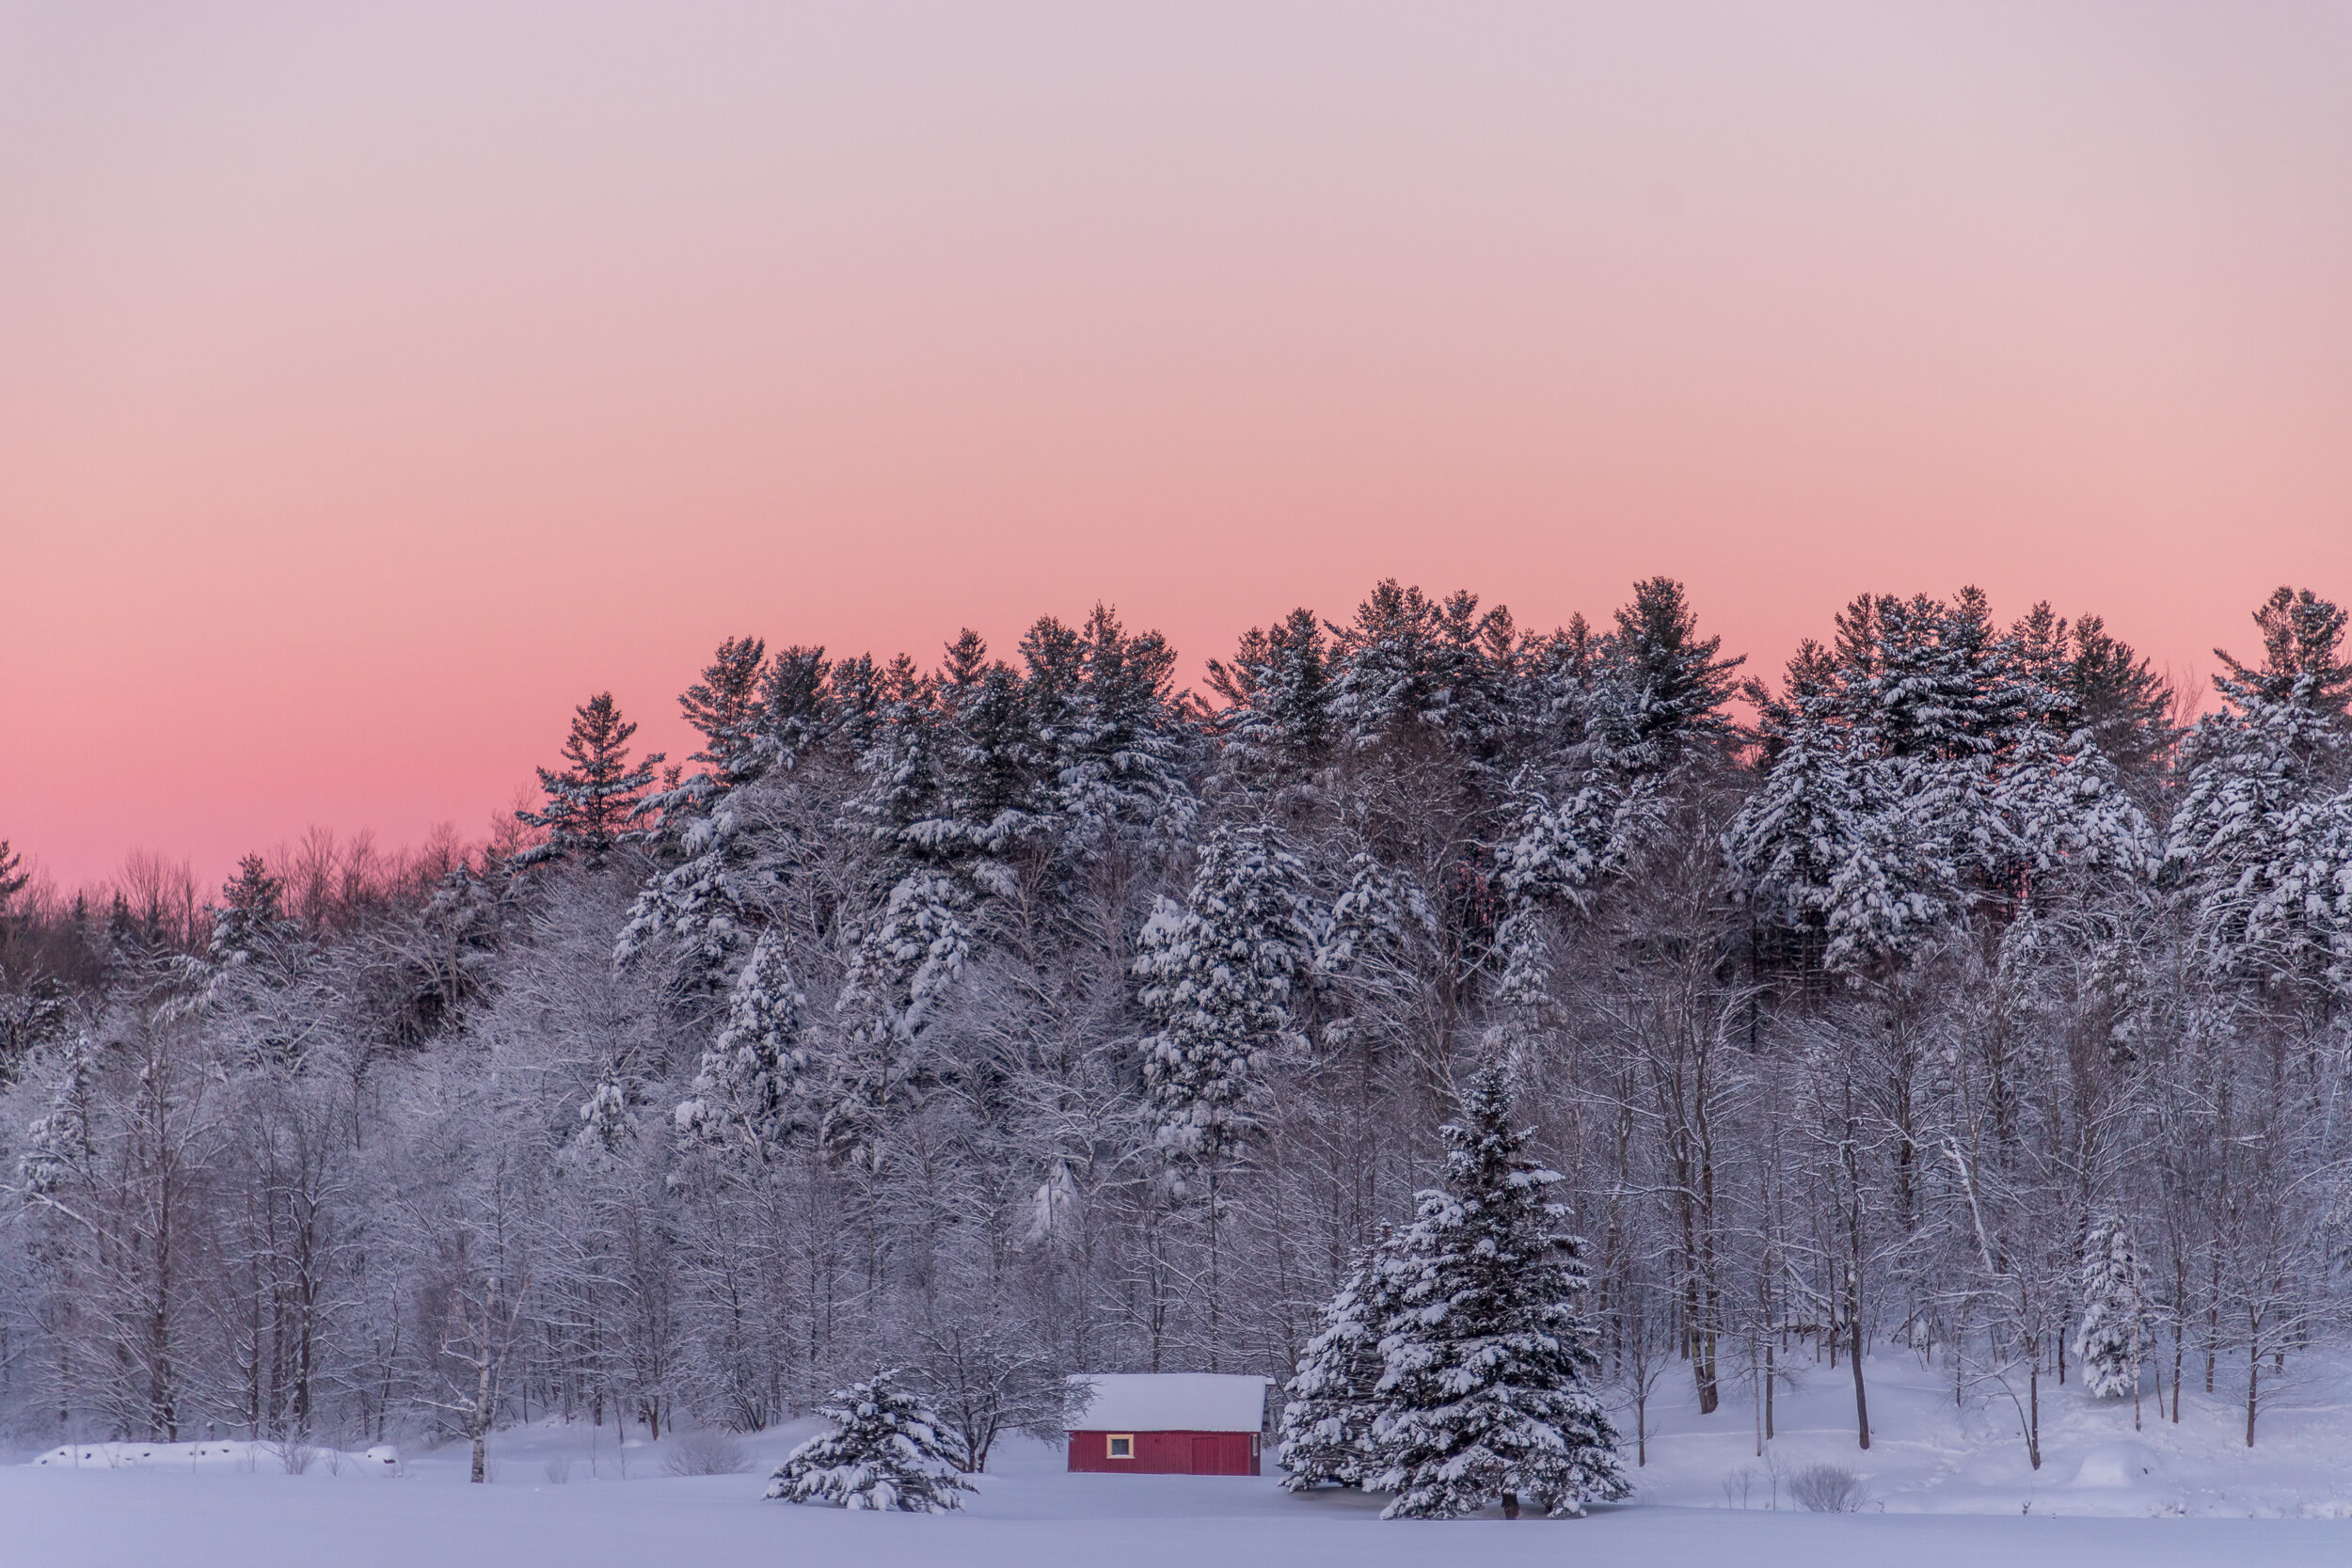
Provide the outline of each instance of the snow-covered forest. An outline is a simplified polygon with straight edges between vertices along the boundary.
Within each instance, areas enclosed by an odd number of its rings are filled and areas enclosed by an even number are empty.
[[[455,1435],[560,1412],[646,1426],[770,1427],[891,1366],[974,1435],[1050,1423],[1063,1373],[1127,1369],[1293,1373],[1358,1259],[1412,1216],[1477,1069],[1496,1066],[1581,1234],[1596,1374],[1637,1465],[1651,1395],[1671,1382],[1738,1424],[1794,1360],[1851,1380],[1855,1441],[1869,1442],[1864,1349],[1915,1353],[1963,1400],[2013,1403],[2029,1448],[2049,1386],[2077,1380],[2167,1420],[2184,1385],[2241,1400],[2250,1444],[2276,1392],[2345,1330],[2352,1043],[2352,676],[2342,610],[2282,588],[2201,712],[2092,616],[1997,618],[1982,595],[1858,597],[1773,680],[1751,680],[1662,578],[1602,623],[1532,633],[1474,599],[1382,584],[1345,619],[1297,611],[1243,638],[1197,694],[1175,689],[1176,650],[1103,609],[993,654],[968,631],[932,666],[731,638],[680,702],[703,746],[678,764],[642,752],[609,696],[551,720],[541,804],[491,843],[389,855],[324,835],[252,859],[209,901],[156,865],[99,900],[31,886],[0,856],[0,1435],[24,1445],[99,1437]]]

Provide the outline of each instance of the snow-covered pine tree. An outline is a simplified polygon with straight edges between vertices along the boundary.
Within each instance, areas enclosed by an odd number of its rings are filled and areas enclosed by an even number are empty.
[[[797,835],[777,829],[778,805],[798,787],[794,772],[829,734],[829,666],[820,648],[787,647],[762,666],[757,639],[739,639],[723,643],[701,680],[679,700],[686,718],[706,735],[706,749],[694,754],[708,769],[657,798],[674,863],[654,873],[641,891],[614,947],[614,963],[624,964],[665,936],[673,982],[684,992],[706,992],[720,987],[757,936],[784,882]]]
[[[674,1119],[680,1133],[765,1163],[779,1151],[802,1114],[803,1075],[811,1064],[803,1027],[807,1003],[793,976],[783,941],[773,927],[762,932],[732,990],[727,1022],[703,1055],[688,1099],[676,1105]]]
[[[1768,757],[1761,784],[1747,795],[1724,837],[1726,854],[1750,880],[1759,911],[1769,924],[1791,930],[1820,933],[1826,928],[1832,881],[1865,832],[1866,812],[1843,730],[1824,721],[1818,694],[1791,691],[1776,713],[1761,700],[1769,725],[1762,733]],[[1799,660],[1791,660],[1792,688]]]
[[[1257,784],[1295,784],[1327,765],[1335,735],[1330,656],[1321,620],[1303,607],[1266,628],[1253,628],[1242,637],[1232,662],[1209,661],[1209,683],[1225,702],[1210,724],[1222,748],[1226,770]]]
[[[1435,601],[1419,590],[1386,578],[1361,605],[1350,626],[1333,628],[1335,674],[1328,709],[1343,745],[1359,752],[1404,741],[1407,752],[1433,745],[1474,752],[1492,735],[1502,710],[1506,661],[1515,652],[1510,616],[1501,606],[1479,614],[1476,597],[1463,591]]]
[[[1506,800],[1511,815],[1507,830],[1496,845],[1494,879],[1506,911],[1495,929],[1494,945],[1504,958],[1500,998],[1515,1007],[1534,1006],[1546,1001],[1549,959],[1545,927],[1549,911],[1586,909],[1597,885],[1620,873],[1662,819],[1665,804],[1658,774],[1622,771],[1606,764],[1586,768],[1556,803],[1531,766],[1522,766],[1512,778]]]
[[[1190,895],[1183,907],[1163,898],[1142,933],[1135,971],[1145,982],[1141,1002],[1156,1027],[1140,1044],[1148,1096],[1161,1117],[1160,1142],[1172,1153],[1215,1161],[1232,1151],[1249,1124],[1248,1106],[1269,1057],[1297,1039],[1291,1009],[1294,986],[1314,949],[1315,922],[1306,895],[1304,866],[1263,828],[1218,829],[1203,846]]]
[[[1744,657],[1720,657],[1721,637],[1698,638],[1695,619],[1681,583],[1661,576],[1636,583],[1632,602],[1615,611],[1615,632],[1607,640],[1601,678],[1586,734],[1613,768],[1630,773],[1658,773],[1673,767],[1688,746],[1724,737],[1730,729],[1722,710],[1738,689],[1733,673],[1744,661]]]
[[[1458,1517],[1500,1501],[1514,1518],[1523,1498],[1550,1514],[1581,1514],[1587,1504],[1629,1495],[1615,1449],[1618,1435],[1591,1383],[1598,1368],[1577,1299],[1586,1287],[1580,1241],[1554,1228],[1565,1212],[1546,1196],[1563,1178],[1524,1157],[1525,1135],[1512,1125],[1509,1093],[1502,1068],[1489,1066],[1474,1076],[1458,1120],[1442,1129],[1448,1151],[1447,1186],[1420,1194],[1416,1222],[1397,1238],[1387,1271],[1395,1304],[1381,1348],[1385,1370],[1376,1389],[1386,1407],[1374,1422],[1380,1462],[1363,1484],[1396,1494],[1382,1517]]]
[[[2129,645],[2107,632],[2101,616],[2084,615],[2072,624],[2072,650],[2065,670],[2074,722],[2089,729],[2098,749],[2127,777],[2142,777],[2159,768],[2178,735],[2169,719],[2174,695],[2167,680]]]
[[[2064,736],[2036,719],[2020,724],[1991,793],[1992,819],[1999,836],[1994,863],[2006,873],[1999,880],[2028,897],[2037,885],[2065,873],[2096,872],[2111,878],[2147,879],[2161,862],[2160,847],[2144,812],[2130,799],[2087,725]]]
[[[2342,720],[2352,706],[2352,659],[2342,657],[2348,612],[2307,589],[2297,592],[2281,585],[2253,616],[2264,638],[2265,660],[2258,666],[2246,664],[2217,647],[2214,652],[2231,674],[2216,677],[2215,686],[2236,705],[2246,709],[2258,700],[2275,704],[2296,701],[2324,716]],[[2298,683],[2310,681],[2298,694]]]
[[[767,726],[763,710],[765,641],[754,636],[723,640],[699,679],[678,698],[683,717],[703,737],[703,747],[689,758],[705,766],[700,781],[707,791],[722,792],[755,774],[761,763],[759,740]]]
[[[2092,1224],[2086,1237],[2082,1266],[2082,1314],[2074,1338],[2074,1348],[2081,1361],[2085,1385],[2094,1398],[2111,1399],[2137,1394],[2142,1362],[2151,1343],[2143,1269],[2137,1259],[2129,1222],[2119,1214],[2104,1213]]]
[[[934,690],[938,721],[933,730],[936,792],[925,812],[908,824],[901,837],[917,853],[934,861],[961,864],[978,884],[993,891],[1009,890],[1005,859],[1022,843],[1045,831],[1053,804],[1033,742],[1028,693],[1021,675],[1001,661],[988,659],[986,644],[968,627],[950,647]]]
[[[52,1195],[62,1189],[89,1183],[95,1175],[103,1108],[99,1090],[100,1066],[97,1050],[87,1032],[78,1032],[64,1053],[56,1088],[47,1112],[31,1122],[25,1132],[17,1170],[25,1198],[65,1216],[75,1212],[57,1203]]]
[[[873,837],[884,846],[915,860],[931,858],[914,829],[937,814],[941,793],[941,762],[946,743],[939,729],[934,679],[920,671],[910,657],[901,654],[879,669],[866,659],[847,661],[839,673],[845,681],[844,741],[857,744],[856,765],[865,781],[850,809],[868,821]]]
[[[926,1036],[968,955],[971,933],[961,913],[969,900],[958,882],[942,871],[917,869],[897,882],[872,924],[850,931],[855,946],[835,1006],[845,1031],[821,1089],[819,1132],[829,1149],[871,1166],[880,1162],[890,1119],[909,1090],[926,1076]]]
[[[237,875],[223,886],[222,904],[215,909],[208,958],[213,964],[225,967],[244,965],[284,950],[300,940],[300,927],[284,916],[282,881],[270,874],[262,856],[248,854],[240,861]]]
[[[763,729],[757,746],[766,767],[794,768],[813,750],[825,742],[833,728],[838,701],[833,679],[835,668],[826,660],[824,648],[794,645],[778,650],[770,661],[761,683],[758,713]]]
[[[1175,652],[1156,631],[1129,634],[1110,608],[1098,603],[1079,638],[1084,672],[1066,722],[1057,732],[1049,750],[1054,796],[1066,831],[1089,847],[1119,831],[1182,829],[1193,813],[1192,795],[1183,772],[1184,735],[1170,686]]]
[[[5,922],[10,903],[29,883],[30,874],[23,870],[21,853],[13,852],[8,840],[0,839],[0,922]]]
[[[963,1494],[975,1489],[960,1473],[946,1448],[941,1420],[898,1382],[895,1371],[886,1371],[835,1392],[820,1410],[835,1429],[801,1444],[772,1474],[765,1497],[882,1512],[943,1513],[962,1507]]]
[[[632,768],[628,744],[638,726],[623,719],[610,692],[597,694],[577,708],[563,752],[570,766],[560,771],[537,768],[547,803],[538,811],[516,811],[517,819],[547,833],[543,842],[516,858],[518,864],[527,865],[577,854],[592,866],[600,865],[617,845],[645,835],[634,825],[663,753],[651,753]]]
[[[1360,1488],[1378,1459],[1372,1429],[1383,1406],[1377,1389],[1386,1366],[1379,1348],[1393,1304],[1387,1236],[1378,1246],[1355,1252],[1343,1285],[1325,1308],[1321,1330],[1307,1345],[1286,1390],[1289,1396],[1279,1422],[1284,1489],[1297,1491],[1327,1484]]]
[[[2171,820],[2166,850],[2167,871],[2194,899],[2196,932],[2207,964],[2214,973],[2277,976],[2306,974],[2326,963],[2333,933],[2333,904],[2310,902],[2309,895],[2333,879],[2315,858],[2330,837],[2329,806],[2348,750],[2344,725],[2315,705],[2316,679],[2300,676],[2282,702],[2246,687],[2242,713],[2201,716],[2183,747],[2185,784]]]

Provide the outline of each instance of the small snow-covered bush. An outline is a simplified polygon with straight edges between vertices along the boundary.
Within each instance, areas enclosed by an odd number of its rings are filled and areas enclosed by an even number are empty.
[[[568,1484],[571,1473],[571,1459],[567,1456],[559,1455],[547,1461],[544,1469],[547,1481],[555,1484]]]
[[[317,1448],[296,1437],[270,1444],[271,1450],[281,1465],[285,1473],[297,1476],[307,1473],[318,1455]]]
[[[691,1435],[676,1439],[663,1463],[667,1474],[681,1477],[731,1475],[743,1473],[751,1467],[750,1457],[741,1443],[722,1432]]]
[[[764,1496],[802,1503],[824,1503],[857,1510],[942,1513],[961,1507],[963,1493],[975,1489],[958,1472],[941,1438],[939,1419],[887,1372],[837,1392],[820,1412],[834,1423],[834,1430],[803,1443],[777,1468]]]
[[[1851,1471],[1834,1465],[1817,1464],[1798,1469],[1788,1478],[1790,1495],[1807,1511],[1830,1513],[1853,1513],[1859,1510],[1867,1496],[1860,1478]]]

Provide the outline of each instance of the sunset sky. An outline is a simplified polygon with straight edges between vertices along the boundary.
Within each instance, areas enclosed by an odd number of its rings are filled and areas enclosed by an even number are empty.
[[[156,5],[0,0],[0,832],[65,885],[105,876],[135,847],[188,855],[211,882],[240,854],[322,824],[407,842],[445,819],[473,838],[558,745],[571,705],[608,686],[655,745],[684,754],[673,697],[728,633],[929,657],[968,623],[1006,652],[1027,621],[1106,599],[1199,660],[1297,603],[1340,619],[1382,575],[1508,602],[1523,625],[1607,613],[1638,576],[1684,578],[1707,626],[1769,671],[1855,592],[1987,588],[2000,612],[2090,610],[2180,675],[2252,643],[2248,610],[2280,581],[2352,599],[2352,7],[2334,5],[1221,6]]]

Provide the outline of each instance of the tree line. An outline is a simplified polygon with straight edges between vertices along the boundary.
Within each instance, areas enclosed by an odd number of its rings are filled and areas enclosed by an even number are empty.
[[[2344,1325],[2346,990],[2352,987],[2352,670],[2336,605],[2283,588],[2255,612],[2260,654],[2222,660],[2213,712],[2192,706],[2099,620],[2034,608],[2003,626],[1982,594],[1858,596],[1772,681],[1745,677],[1672,580],[1652,578],[1603,625],[1525,631],[1502,608],[1384,581],[1343,622],[1300,610],[1244,636],[1197,694],[1175,688],[1176,651],[1102,607],[1076,625],[1042,618],[1001,658],[968,630],[932,665],[729,638],[679,702],[700,746],[678,764],[644,754],[609,694],[581,705],[532,806],[494,843],[391,857],[326,842],[250,858],[210,901],[160,876],[113,900],[39,897],[0,846],[0,1427],[21,1442],[99,1436],[472,1434],[538,1417],[759,1429],[896,1366],[982,1463],[996,1433],[1054,1428],[1066,1373],[1171,1369],[1293,1374],[1445,1166],[1440,1136],[1487,1069],[1575,1226],[1593,1371],[1639,1465],[1658,1389],[1679,1379],[1708,1414],[1770,1433],[1775,1391],[1799,1370],[1851,1382],[1856,1441],[1867,1448],[1870,1356],[1915,1355],[1969,1402],[2011,1408],[2034,1462],[2047,1386],[2082,1377],[2177,1420],[2185,1387],[2242,1402],[2249,1443],[2270,1395]]]

